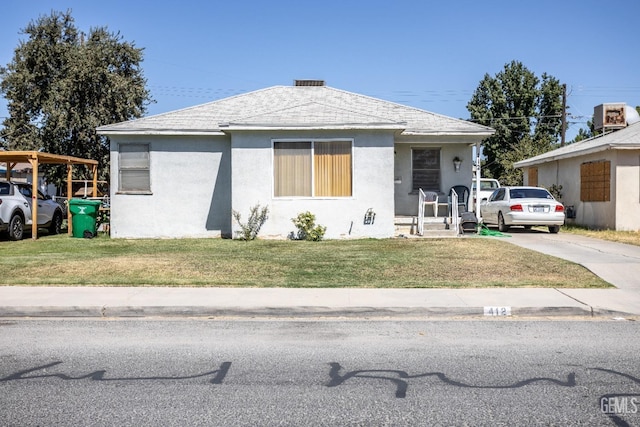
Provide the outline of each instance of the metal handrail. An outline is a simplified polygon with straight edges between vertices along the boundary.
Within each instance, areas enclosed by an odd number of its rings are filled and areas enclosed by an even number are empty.
[[[419,191],[419,195],[418,216],[418,220],[417,229],[418,235],[423,235],[424,223],[424,201],[426,196],[422,189],[420,187]]]
[[[460,229],[459,225],[460,225],[459,211],[458,202],[459,198],[457,193],[453,188],[451,191],[451,225],[456,231],[456,235],[460,234]]]

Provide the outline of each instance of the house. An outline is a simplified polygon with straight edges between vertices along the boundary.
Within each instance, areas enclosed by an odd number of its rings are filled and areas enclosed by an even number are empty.
[[[257,205],[269,207],[269,218],[259,234],[263,238],[285,238],[296,231],[291,219],[306,211],[314,213],[317,223],[327,227],[325,238],[385,238],[394,236],[394,218],[399,215],[418,215],[418,188],[440,192],[445,200],[450,188],[458,184],[470,186],[472,178],[473,149],[494,132],[491,128],[378,99],[329,87],[322,81],[296,80],[293,86],[275,86],[185,109],[100,127],[98,133],[109,137],[111,150],[111,233],[116,238],[230,237],[240,230],[232,215],[235,210],[246,220],[251,207]],[[458,170],[453,163],[455,157],[463,162]]]
[[[514,167],[523,169],[525,184],[550,188],[553,184],[561,186],[561,200],[566,208],[567,222],[598,229],[627,230],[640,230],[640,121],[622,129],[607,133],[590,139],[567,145],[552,151],[515,163]]]

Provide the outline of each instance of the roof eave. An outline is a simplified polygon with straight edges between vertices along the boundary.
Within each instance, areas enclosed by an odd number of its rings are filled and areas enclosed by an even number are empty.
[[[191,130],[169,129],[115,129],[97,129],[97,135],[109,136],[128,135],[153,135],[176,136],[182,136],[186,135],[199,136],[224,135],[225,133],[218,129],[204,130]]]
[[[429,135],[438,136],[458,136],[462,135],[467,136],[477,136],[485,138],[492,136],[496,131],[468,131],[452,130],[448,131],[436,130],[406,130],[401,134],[411,136]]]
[[[519,168],[537,165],[554,161],[562,160],[581,156],[600,152],[609,150],[614,148],[619,149],[627,149],[632,147],[627,146],[617,147],[611,144],[607,144],[582,150],[569,152],[556,155],[546,156],[542,158],[534,158],[513,163],[515,168]]]

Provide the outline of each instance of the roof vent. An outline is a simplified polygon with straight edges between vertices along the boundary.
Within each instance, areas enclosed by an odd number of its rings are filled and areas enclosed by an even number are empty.
[[[294,86],[302,86],[306,87],[317,86],[325,86],[325,81],[323,80],[294,80]]]

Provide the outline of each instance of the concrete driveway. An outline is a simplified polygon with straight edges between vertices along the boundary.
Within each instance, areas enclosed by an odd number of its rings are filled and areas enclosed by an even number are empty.
[[[559,291],[568,295],[580,302],[595,308],[615,310],[630,313],[640,314],[640,246],[618,243],[567,233],[551,234],[547,232],[514,228],[507,233],[511,237],[498,237],[510,243],[570,261],[582,265],[606,281],[614,285],[618,289],[563,289]]]

